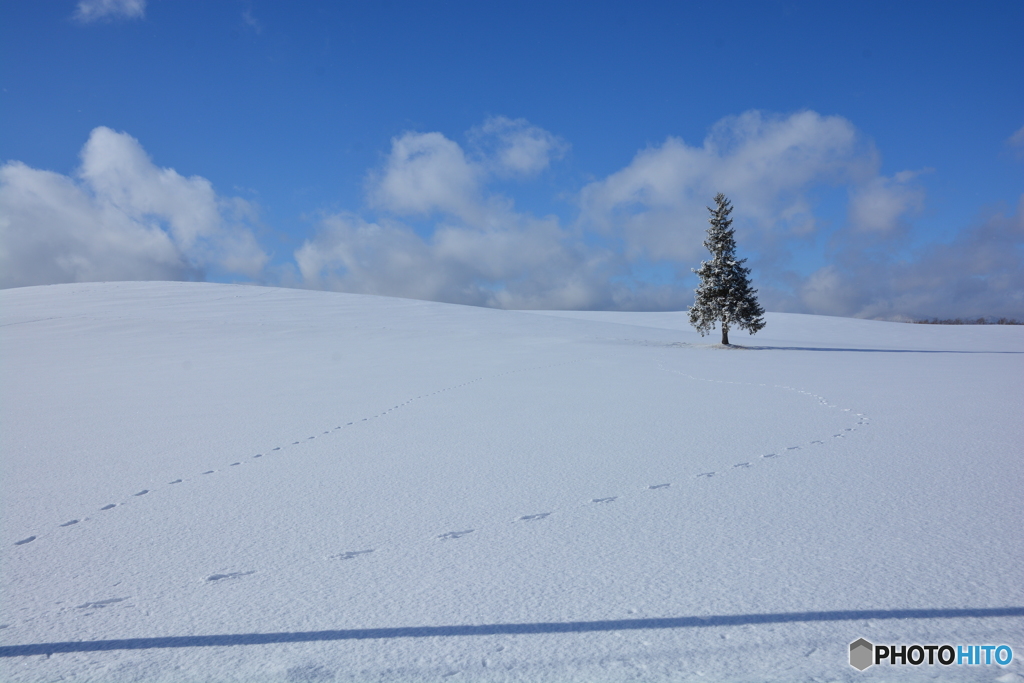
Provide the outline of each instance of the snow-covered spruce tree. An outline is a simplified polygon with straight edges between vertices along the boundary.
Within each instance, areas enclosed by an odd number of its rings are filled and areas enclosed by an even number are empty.
[[[722,325],[722,345],[729,345],[728,334],[730,327],[745,329],[753,334],[765,327],[764,311],[758,302],[749,280],[750,269],[743,266],[747,259],[736,260],[736,247],[730,214],[732,210],[731,202],[720,192],[714,199],[717,208],[707,207],[711,215],[704,245],[714,257],[709,261],[703,261],[698,269],[692,269],[702,280],[695,292],[695,303],[689,309],[689,321],[703,336],[712,330],[718,322]]]

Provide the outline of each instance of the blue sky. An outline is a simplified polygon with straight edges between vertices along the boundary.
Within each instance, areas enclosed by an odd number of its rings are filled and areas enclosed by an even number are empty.
[[[0,15],[0,287],[118,279],[197,279],[330,289],[514,308],[682,309],[691,302],[710,198],[722,190],[734,201],[738,241],[767,310],[881,318],[1024,315],[1024,7],[1023,3],[621,2],[190,2],[167,0],[87,0],[2,3]]]

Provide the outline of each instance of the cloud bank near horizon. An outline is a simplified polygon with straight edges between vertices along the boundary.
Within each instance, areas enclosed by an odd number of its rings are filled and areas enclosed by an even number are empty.
[[[313,234],[294,252],[294,263],[271,267],[254,234],[256,207],[240,199],[218,196],[206,179],[156,167],[133,137],[104,128],[95,129],[82,152],[82,167],[71,177],[9,162],[0,167],[0,287],[105,279],[202,279],[207,272],[243,277],[259,283],[407,297],[506,308],[677,310],[692,304],[693,268],[706,256],[702,247],[709,199],[721,190],[732,200],[741,255],[750,257],[754,281],[767,310],[882,318],[1024,316],[1024,195],[1013,211],[991,212],[944,244],[932,242],[906,256],[914,220],[928,203],[919,168],[882,176],[879,150],[847,119],[805,111],[782,117],[751,111],[716,122],[700,146],[673,137],[639,152],[624,168],[566,193],[573,218],[538,216],[516,207],[515,189],[537,181],[570,152],[569,142],[525,120],[494,116],[467,132],[463,144],[438,132],[406,132],[395,137],[382,164],[368,173],[364,208],[320,215]],[[823,220],[819,201],[822,191],[845,196],[843,221]],[[793,252],[817,244],[823,266],[801,274]]]

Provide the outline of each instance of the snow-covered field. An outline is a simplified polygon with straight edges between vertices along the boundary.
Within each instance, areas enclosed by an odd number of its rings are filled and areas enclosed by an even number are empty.
[[[689,328],[684,313],[511,312],[360,295],[196,283],[99,283],[0,290],[0,681],[409,681],[1024,680],[1024,382],[1024,327],[933,327],[776,313],[756,337],[734,331],[735,349],[721,349]],[[1010,666],[876,666],[859,673],[848,664],[848,644],[861,637],[878,644],[1008,644],[1015,652]]]

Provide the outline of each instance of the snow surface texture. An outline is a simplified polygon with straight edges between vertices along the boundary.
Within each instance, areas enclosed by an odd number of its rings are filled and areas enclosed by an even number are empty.
[[[99,283],[0,290],[0,521],[0,679],[7,681],[406,681],[1023,680],[1024,468],[1021,457],[1024,327],[925,326],[770,313],[756,338],[737,333],[733,350],[714,346],[690,329],[684,313],[579,313],[502,311],[369,296],[197,283]],[[848,644],[860,637],[879,644],[1008,644],[1015,649],[1011,666],[849,667]],[[993,616],[995,608],[1016,608],[1015,616]]]

